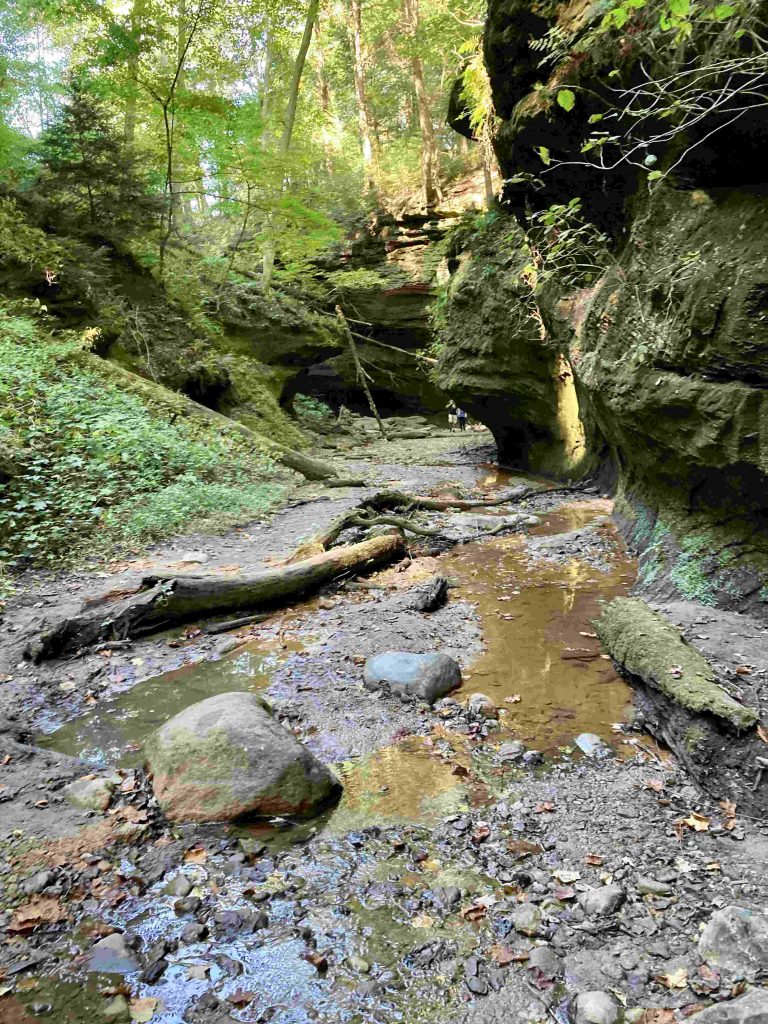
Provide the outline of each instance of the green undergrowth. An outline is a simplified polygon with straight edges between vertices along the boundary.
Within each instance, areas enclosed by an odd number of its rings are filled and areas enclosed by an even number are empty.
[[[253,440],[219,424],[184,416],[183,398],[156,386],[137,380],[135,388],[126,388],[118,370],[87,352],[93,333],[68,331],[52,334],[40,309],[0,304],[0,436],[5,456],[0,468],[0,560],[7,565],[20,558],[37,564],[72,564],[85,555],[106,555],[117,546],[157,540],[179,529],[217,529],[261,515],[273,508],[283,493],[280,476],[269,457]],[[152,401],[150,386],[168,401]]]

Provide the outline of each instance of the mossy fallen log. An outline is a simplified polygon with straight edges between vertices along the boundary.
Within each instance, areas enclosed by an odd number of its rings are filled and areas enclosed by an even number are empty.
[[[229,612],[280,606],[308,594],[345,573],[362,572],[394,560],[404,553],[403,539],[400,534],[392,533],[356,544],[339,547],[296,563],[243,576],[156,573],[145,577],[133,593],[107,593],[85,602],[75,614],[39,622],[33,638],[25,647],[25,655],[37,663],[55,657],[66,651],[82,648],[100,640],[124,639],[153,632],[179,624]]]
[[[596,624],[598,635],[620,670],[638,692],[638,706],[642,727],[670,747],[698,785],[716,800],[727,799],[738,806],[739,812],[761,817],[768,815],[768,761],[758,716],[755,711],[736,700],[719,685],[712,668],[703,656],[685,641],[674,626],[639,599],[618,598],[609,604]]]
[[[641,680],[693,714],[707,713],[727,722],[737,730],[746,730],[757,723],[757,713],[732,698],[717,682],[712,667],[701,654],[688,644],[670,623],[638,598],[617,598],[606,607],[595,627],[605,648],[626,673]]]

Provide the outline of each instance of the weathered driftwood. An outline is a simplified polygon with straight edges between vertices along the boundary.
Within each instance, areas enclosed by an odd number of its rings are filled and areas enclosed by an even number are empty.
[[[469,500],[412,495],[396,491],[381,491],[365,499],[360,506],[345,512],[301,545],[284,563],[288,565],[323,552],[339,537],[342,532],[352,526],[363,526],[371,528],[378,525],[392,525],[405,532],[410,532],[418,536],[431,537],[439,536],[442,531],[418,525],[407,519],[384,514],[387,510],[448,512],[495,506],[519,501],[542,492],[545,488],[520,486],[507,493],[502,498]],[[492,536],[510,528],[510,523],[502,522],[497,526],[481,535]],[[576,492],[581,489],[578,485],[547,490],[546,493]]]
[[[396,491],[382,491],[366,499],[365,504],[373,509],[395,509],[437,511],[463,511],[486,507],[490,507],[519,502],[535,495],[544,493],[548,494],[577,493],[583,490],[584,485],[578,484],[555,488],[522,486],[514,488],[500,497],[475,499],[441,498],[408,494]]]
[[[157,573],[144,578],[136,591],[129,594],[105,595],[84,603],[76,614],[42,622],[39,632],[26,648],[25,654],[37,662],[54,657],[66,650],[82,648],[100,640],[129,637],[153,632],[181,623],[228,612],[277,606],[301,597],[347,572],[360,572],[395,559],[404,553],[403,536],[394,533],[370,539],[358,544],[343,546],[291,565],[266,570],[247,576],[172,574]]]

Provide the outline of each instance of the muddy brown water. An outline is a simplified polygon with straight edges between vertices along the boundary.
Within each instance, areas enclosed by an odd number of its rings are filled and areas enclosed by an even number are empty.
[[[613,724],[622,720],[632,694],[602,652],[592,625],[605,602],[628,591],[636,575],[632,559],[619,553],[606,572],[574,557],[559,563],[527,555],[524,537],[514,535],[492,543],[468,545],[455,549],[444,558],[445,574],[460,582],[456,594],[475,603],[482,620],[486,651],[465,671],[462,691],[486,693],[501,709],[502,729],[529,745],[548,753],[571,744],[577,734],[590,731],[609,741],[614,737]],[[574,531],[610,513],[610,503],[599,500],[566,506],[542,518],[542,523],[528,532],[535,537]],[[604,528],[615,537],[610,524]]]
[[[634,565],[619,546],[607,572],[574,557],[558,562],[531,556],[521,534],[461,545],[440,558],[440,570],[454,582],[454,595],[475,605],[481,621],[486,650],[465,667],[463,687],[454,695],[461,700],[478,691],[486,694],[500,707],[500,727],[490,738],[494,744],[513,737],[549,755],[570,747],[578,733],[592,732],[615,744],[614,723],[623,720],[631,693],[601,652],[591,624],[604,602],[628,591],[634,579]],[[275,669],[302,645],[289,639],[297,619],[311,614],[312,604],[285,617],[279,640],[252,641],[219,660],[194,664],[141,682],[40,739],[40,744],[103,765],[133,766],[142,762],[142,742],[152,730],[186,706],[218,693],[235,690],[258,691],[268,688]],[[483,798],[483,787],[455,772],[457,764],[472,769],[465,737],[451,736],[448,722],[436,737],[411,737],[366,758],[336,765],[345,787],[342,802],[324,825],[335,833],[375,822],[433,821]],[[611,504],[597,499],[558,507],[528,532],[540,536],[567,533],[607,516]],[[485,491],[510,484],[510,475],[493,467],[478,467],[480,485]]]

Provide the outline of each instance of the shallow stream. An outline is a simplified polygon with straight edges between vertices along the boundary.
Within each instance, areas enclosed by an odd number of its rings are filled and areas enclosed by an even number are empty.
[[[565,534],[595,522],[615,541],[616,553],[607,568],[598,568],[566,554],[553,558],[532,557],[521,534],[462,544],[437,559],[440,572],[451,580],[453,597],[476,606],[484,641],[484,653],[465,664],[463,687],[452,696],[461,701],[476,691],[484,693],[499,707],[500,725],[491,738],[493,744],[512,738],[550,755],[573,748],[574,737],[586,731],[610,741],[615,740],[614,724],[623,719],[631,693],[601,651],[591,625],[603,602],[628,591],[634,578],[634,564],[623,553],[607,517],[610,503],[598,499],[561,506],[528,532],[532,537]],[[296,639],[297,628],[308,624],[318,603],[310,602],[300,610],[284,614],[268,639],[250,641],[216,661],[201,662],[148,679],[109,699],[103,699],[84,715],[39,739],[41,744],[100,765],[134,766],[142,762],[142,742],[152,730],[188,705],[224,691],[267,691],[277,668],[302,651],[305,657],[295,671],[312,674],[311,644]],[[410,736],[365,758],[346,761],[336,766],[345,786],[343,799],[326,824],[335,833],[369,824],[433,820],[488,797],[487,780],[475,777],[467,737],[452,734],[448,722],[428,736]],[[502,471],[486,470],[477,482],[487,492],[508,482]]]
[[[479,690],[500,708],[500,721],[476,752],[473,737],[444,721],[372,753],[335,766],[345,782],[342,802],[322,818],[282,830],[261,822],[228,830],[215,825],[183,831],[187,843],[224,852],[182,866],[196,893],[228,914],[269,906],[269,933],[219,935],[178,946],[158,986],[133,981],[130,991],[157,1004],[152,1022],[179,1024],[191,1003],[213,985],[236,1020],[302,1024],[317,1021],[352,1024],[425,1024],[441,1017],[447,1000],[431,969],[410,961],[408,989],[388,988],[387,972],[408,959],[415,943],[436,935],[465,957],[475,948],[478,926],[459,917],[441,927],[429,914],[413,915],[424,887],[460,885],[462,893],[486,892],[489,881],[469,859],[454,859],[450,848],[437,846],[417,864],[395,844],[363,830],[367,825],[396,825],[406,837],[425,825],[421,841],[428,845],[432,824],[515,789],[514,768],[498,767],[492,753],[511,737],[548,755],[572,754],[576,735],[592,731],[617,746],[613,725],[624,717],[631,693],[601,652],[591,624],[603,602],[629,590],[635,574],[608,521],[609,503],[596,499],[557,507],[529,530],[529,537],[563,535],[592,523],[607,534],[607,565],[597,567],[571,554],[585,552],[566,538],[561,551],[533,552],[523,535],[511,535],[463,544],[429,561],[452,582],[451,601],[478,614],[484,651],[464,659],[464,683],[453,696],[460,701]],[[281,614],[264,633],[223,657],[150,678],[98,702],[87,713],[40,738],[39,743],[101,765],[133,766],[142,762],[142,743],[152,729],[186,706],[222,691],[268,689],[277,674],[295,667],[294,676],[311,684],[318,612],[324,607],[322,598]],[[33,1003],[53,1005],[49,1018],[61,1024],[102,1019],[105,998],[104,975],[89,975],[86,982],[34,977],[9,1005],[13,1024],[31,1023]],[[161,938],[174,940],[184,926],[162,879],[144,893],[97,909],[97,917],[141,937],[145,949]],[[220,868],[234,836],[263,848],[247,878]],[[332,949],[336,969],[332,985],[313,967],[296,922],[309,925],[320,949]],[[355,961],[362,956],[372,964],[379,995],[368,1001]],[[510,483],[505,474],[488,470],[477,481],[486,492]],[[358,593],[334,598],[334,612],[372,598]],[[374,585],[391,586],[395,568],[371,578]],[[135,870],[128,857],[121,870],[128,881]],[[236,1000],[244,989],[249,1000],[241,1006]]]

